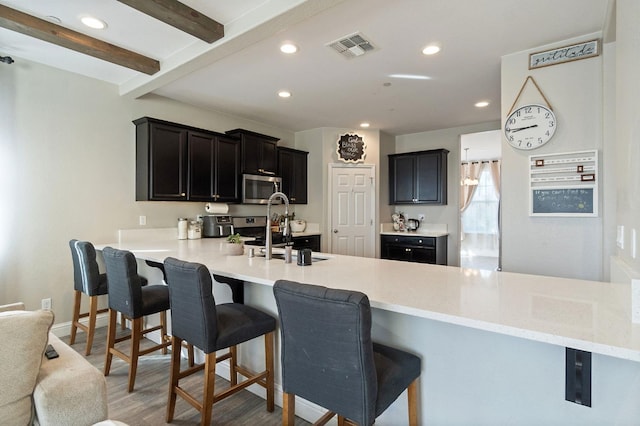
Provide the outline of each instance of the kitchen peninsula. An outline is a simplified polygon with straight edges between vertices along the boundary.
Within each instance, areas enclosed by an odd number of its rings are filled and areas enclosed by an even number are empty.
[[[138,259],[160,262],[169,256],[205,264],[213,274],[245,281],[245,303],[275,314],[276,310],[271,287],[276,280],[284,279],[337,288],[360,290],[369,296],[373,310],[373,337],[377,340],[415,353],[422,357],[423,371],[420,380],[420,414],[423,424],[637,424],[640,414],[640,326],[631,323],[630,289],[627,285],[500,272],[478,271],[453,267],[327,254],[315,254],[326,259],[307,266],[256,257],[223,255],[224,242],[218,239],[141,241],[109,245],[116,248],[131,250]],[[565,347],[592,353],[592,407],[565,401],[565,377],[572,369],[565,369]],[[407,414],[404,395],[375,424],[394,425]],[[305,418],[317,414],[311,405],[298,404],[298,414]],[[280,370],[276,367],[276,387],[280,382]]]

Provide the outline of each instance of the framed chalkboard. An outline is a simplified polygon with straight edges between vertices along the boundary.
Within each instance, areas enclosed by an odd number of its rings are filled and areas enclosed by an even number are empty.
[[[529,160],[530,186],[530,216],[555,216],[594,217],[598,216],[598,154],[596,150],[531,156]]]
[[[533,189],[531,202],[532,210],[532,214],[539,215],[550,215],[557,216],[561,215],[574,216],[596,216],[597,200],[594,194],[594,187],[589,187],[581,188],[575,187],[573,188],[553,188]]]
[[[340,160],[344,162],[356,163],[363,161],[366,154],[366,146],[364,142],[363,137],[356,134],[344,134],[338,138],[336,152]]]

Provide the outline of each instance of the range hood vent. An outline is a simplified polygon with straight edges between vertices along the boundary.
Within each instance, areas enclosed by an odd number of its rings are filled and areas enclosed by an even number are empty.
[[[376,49],[372,43],[364,36],[358,32],[353,34],[346,36],[327,44],[327,46],[333,49],[343,56],[349,59],[361,56]]]

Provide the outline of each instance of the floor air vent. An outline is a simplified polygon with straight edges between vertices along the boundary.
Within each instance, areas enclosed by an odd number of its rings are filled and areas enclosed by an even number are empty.
[[[360,33],[356,33],[351,35],[343,37],[326,45],[328,46],[336,51],[343,56],[350,59],[356,57],[361,56],[368,52],[372,51],[376,48]]]

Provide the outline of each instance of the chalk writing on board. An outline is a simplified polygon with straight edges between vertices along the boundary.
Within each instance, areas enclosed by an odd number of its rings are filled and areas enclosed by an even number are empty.
[[[336,151],[339,157],[342,161],[355,163],[357,162],[364,161],[366,147],[362,136],[355,134],[343,134],[337,142],[337,147]]]
[[[536,214],[555,213],[578,214],[594,214],[594,188],[557,188],[555,189],[533,189],[532,200],[532,213]]]

